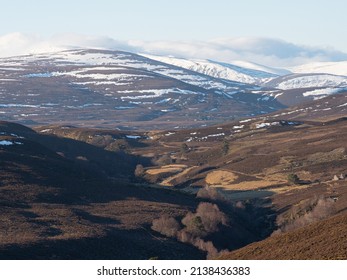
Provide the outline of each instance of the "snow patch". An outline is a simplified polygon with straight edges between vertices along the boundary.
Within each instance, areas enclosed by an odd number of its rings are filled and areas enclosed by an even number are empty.
[[[119,107],[115,107],[115,109],[120,110],[125,110],[137,108],[133,106],[117,106]]]
[[[0,107],[5,108],[13,108],[17,107],[28,108],[39,108],[42,106],[40,105],[36,105],[20,104],[0,104]]]
[[[312,91],[308,91],[303,93],[303,96],[314,96],[314,99],[320,99],[325,97],[329,95],[336,94],[342,91],[342,90],[346,90],[346,88],[327,88],[323,89],[317,89]]]
[[[0,146],[5,146],[18,145],[22,145],[23,143],[16,141],[1,140],[0,142]]]
[[[241,125],[237,126],[233,126],[233,129],[243,129],[244,127],[244,125]]]
[[[278,122],[273,122],[271,123],[264,123],[256,124],[256,129],[264,128],[266,127],[275,126],[281,124]]]
[[[141,95],[127,96],[122,96],[121,99],[124,100],[131,100],[142,99],[155,98],[172,93],[183,94],[193,94],[195,95],[200,94],[189,90],[185,90],[176,88],[169,88],[167,89],[160,89],[140,90],[131,90],[119,91],[119,93],[133,93],[137,94],[142,93],[150,93],[148,94]]]
[[[53,73],[48,73],[49,72],[45,73],[34,73],[26,75],[23,77],[34,78],[46,78],[54,76],[51,74]]]
[[[143,138],[141,136],[133,135],[126,135],[126,138],[131,139],[138,139]]]
[[[206,139],[212,137],[218,137],[225,136],[225,133],[221,133],[217,134],[214,134],[205,136],[200,139]]]
[[[39,132],[41,133],[48,133],[52,132],[52,129],[44,129]]]

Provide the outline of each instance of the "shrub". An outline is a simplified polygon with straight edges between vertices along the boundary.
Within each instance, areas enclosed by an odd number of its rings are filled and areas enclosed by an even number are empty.
[[[168,165],[172,163],[172,160],[170,156],[166,154],[160,157],[156,160],[155,159],[155,164],[160,165],[158,166]]]
[[[145,172],[144,168],[141,164],[137,164],[135,169],[134,174],[136,177],[141,177],[143,176]]]
[[[189,148],[187,144],[186,143],[182,143],[180,149],[181,153],[184,154],[188,153],[189,152]]]
[[[219,210],[218,206],[211,203],[203,202],[198,205],[195,213],[188,212],[188,213],[182,220],[182,224],[186,226],[186,230],[193,235],[199,237],[203,237],[211,233],[216,232],[220,229],[217,227],[221,224],[227,225],[227,218],[225,214]]]
[[[185,230],[190,233],[194,236],[205,236],[206,233],[204,227],[202,223],[202,220],[200,216],[197,216],[191,213],[188,213],[182,220],[183,225],[187,226],[186,227]]]
[[[197,198],[201,198],[206,199],[213,201],[219,202],[223,202],[227,200],[224,195],[215,188],[206,186],[208,187],[202,188],[197,192]]]
[[[202,223],[205,229],[208,233],[210,233],[218,231],[218,225],[222,224],[225,225],[227,224],[227,218],[225,214],[221,211],[220,210],[217,205],[211,203],[203,202],[198,205],[196,212],[197,215],[201,217]]]
[[[333,215],[336,211],[335,207],[334,200],[329,198],[318,198],[316,197],[298,206],[293,206],[286,217],[284,216],[279,216],[277,220],[277,224],[279,225],[279,230],[275,233],[282,232],[287,232],[295,229],[300,228],[314,222],[324,219]]]
[[[181,226],[174,218],[165,215],[153,221],[151,229],[169,237],[175,237],[180,241],[184,243],[188,243],[198,248],[203,251],[207,252],[207,258],[215,258],[219,253],[219,252],[211,241],[205,239],[210,237],[209,234],[217,232],[221,229],[219,225],[227,225],[228,221],[227,216],[219,210],[218,206],[214,204],[205,202],[201,202],[198,206],[195,213],[189,212],[186,215],[182,220],[183,228]]]
[[[229,151],[230,148],[229,143],[230,142],[228,142],[225,140],[224,140],[222,145],[222,149],[223,155],[227,155]]]
[[[289,174],[287,178],[288,182],[288,183],[292,184],[296,184],[300,182],[300,180],[297,174],[292,173],[290,174]]]

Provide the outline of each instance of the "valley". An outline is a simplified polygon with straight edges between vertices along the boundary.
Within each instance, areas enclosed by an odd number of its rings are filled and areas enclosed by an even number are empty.
[[[346,73],[328,65],[304,66],[294,69],[276,69],[244,62],[226,63],[204,60],[189,60],[105,50],[81,49],[45,54],[0,58],[0,204],[1,210],[0,259],[346,259],[347,164]]]
[[[36,127],[36,131],[10,123],[2,123],[1,149],[2,177],[1,197],[2,207],[2,233],[0,256],[14,258],[136,258],[143,259],[154,257],[161,259],[212,258],[271,258],[280,255],[262,253],[258,256],[252,255],[244,245],[266,247],[274,240],[279,250],[286,244],[287,237],[299,233],[303,235],[318,222],[322,224],[345,218],[347,197],[346,180],[346,119],[339,119],[322,123],[300,122],[269,119],[261,121],[254,119],[198,129],[135,133],[107,130],[54,126]],[[203,202],[214,206],[225,215],[226,221],[216,225],[213,231],[202,235],[194,235],[188,225],[182,229],[176,224],[190,213],[194,213]],[[335,252],[327,242],[323,247],[320,241],[315,246],[315,258],[340,258],[346,244],[343,240],[339,243],[340,249]],[[163,217],[175,219],[170,228],[176,228],[177,233],[168,235],[162,228],[153,230],[154,221]],[[301,244],[292,241],[290,254],[283,254],[280,258],[308,258],[296,246]],[[323,208],[310,219],[306,218],[321,202]],[[340,239],[345,230],[334,230],[334,238]],[[118,243],[131,245],[127,249],[118,247]],[[290,174],[295,174],[298,179],[290,182]],[[84,254],[77,253],[74,248],[80,248]],[[105,245],[114,243],[114,249]],[[232,135],[233,130],[242,130]]]

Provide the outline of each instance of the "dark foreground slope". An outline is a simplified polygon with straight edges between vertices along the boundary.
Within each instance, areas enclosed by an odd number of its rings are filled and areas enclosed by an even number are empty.
[[[221,256],[220,259],[270,259],[274,260],[279,259],[305,260],[310,259],[347,259],[347,214],[336,216],[331,218],[291,232],[271,237],[260,242],[251,244],[243,248]]]
[[[134,185],[137,180],[134,175],[135,168],[138,163],[147,166],[151,164],[150,159],[133,153],[154,144],[142,142],[149,139],[145,134],[127,135],[118,131],[110,131],[79,129],[70,127],[56,128],[40,128],[38,133],[26,127],[12,123],[2,122],[0,126],[1,131],[0,142],[0,177],[1,183],[0,192],[1,220],[0,259],[148,259],[153,257],[161,259],[202,259],[215,256],[224,249],[236,249],[263,238],[271,233],[271,228],[263,227],[274,221],[273,217],[265,220],[261,217],[271,213],[271,209],[250,203],[245,207],[237,207],[232,203],[212,197],[201,197],[156,185],[149,185],[144,182]],[[177,226],[171,229],[169,225],[165,225],[166,229],[153,230],[154,220],[165,221],[175,219]],[[57,133],[68,138],[54,136],[53,132]],[[221,220],[215,224],[213,215]],[[167,235],[167,230],[175,233]],[[198,223],[201,218],[204,225]]]
[[[153,234],[150,229],[150,225],[153,220],[166,213],[175,216],[182,216],[196,205],[194,200],[185,195],[160,190],[137,187],[127,183],[124,177],[133,171],[131,163],[133,159],[124,160],[125,156],[77,141],[41,135],[23,126],[2,122],[0,126],[0,221],[0,259],[148,259],[152,257],[163,259],[195,259],[204,258],[205,254],[191,246]],[[111,174],[111,169],[103,168],[102,159],[114,169],[112,175],[122,180],[111,180],[106,175]],[[77,151],[81,154],[81,159],[73,160]],[[122,164],[124,169],[118,169]]]

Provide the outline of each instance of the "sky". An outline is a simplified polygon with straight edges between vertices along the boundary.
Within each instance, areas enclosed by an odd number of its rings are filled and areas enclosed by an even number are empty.
[[[59,48],[64,45],[113,48],[167,55],[188,56],[222,60],[252,60],[259,63],[269,63],[273,65],[303,63],[315,61],[347,60],[347,29],[343,28],[347,6],[347,0],[293,0],[289,1],[269,0],[215,0],[211,1],[201,0],[100,0],[96,1],[66,0],[36,0],[32,1],[18,0],[0,0],[0,56],[5,56],[34,51]]]

